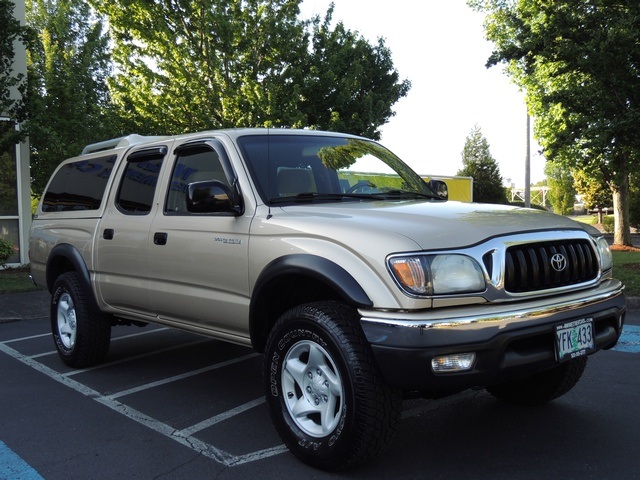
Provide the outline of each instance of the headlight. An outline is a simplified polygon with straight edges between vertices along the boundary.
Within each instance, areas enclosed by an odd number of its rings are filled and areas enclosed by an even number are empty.
[[[599,237],[596,242],[597,244],[600,260],[601,271],[605,272],[612,269],[613,264],[613,260],[609,245],[607,241],[604,237]]]
[[[468,256],[455,254],[443,254],[441,255],[425,255],[406,257],[394,257],[389,260],[389,268],[396,282],[406,293],[417,296],[440,295],[477,292],[485,291],[485,282],[483,273],[477,262]]]

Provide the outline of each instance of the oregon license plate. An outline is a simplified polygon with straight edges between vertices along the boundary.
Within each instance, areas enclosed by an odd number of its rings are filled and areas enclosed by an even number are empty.
[[[556,355],[559,362],[565,361],[585,355],[595,350],[595,346],[593,326],[593,318],[584,318],[556,326]]]

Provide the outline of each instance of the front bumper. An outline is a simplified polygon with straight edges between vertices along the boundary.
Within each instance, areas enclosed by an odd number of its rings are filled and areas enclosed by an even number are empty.
[[[517,303],[468,305],[463,307],[443,308],[417,312],[392,312],[360,310],[362,328],[373,350],[384,378],[390,385],[408,390],[438,393],[494,384],[521,377],[553,367],[556,363],[554,340],[555,325],[582,318],[593,318],[596,350],[612,348],[621,334],[626,310],[624,288],[618,280],[607,280],[597,288],[558,297],[549,297]],[[436,356],[469,352],[477,353],[474,368],[464,372],[437,374],[431,370],[431,359]]]

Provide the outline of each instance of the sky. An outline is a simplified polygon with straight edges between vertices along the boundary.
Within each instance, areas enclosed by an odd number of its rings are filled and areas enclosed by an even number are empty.
[[[503,66],[485,67],[493,45],[484,38],[483,15],[471,9],[464,0],[334,0],[333,22],[342,21],[347,29],[358,32],[374,45],[381,36],[391,52],[394,65],[401,79],[410,79],[412,87],[408,94],[394,105],[395,116],[381,128],[381,143],[395,153],[421,175],[455,175],[462,166],[461,154],[467,137],[477,124],[488,142],[492,156],[497,161],[504,184],[508,186],[524,187],[527,131],[524,95],[503,71]],[[538,152],[540,147],[532,139],[531,148],[531,184],[544,179],[544,159]],[[300,13],[304,19],[319,13],[323,19],[331,0],[303,0]]]

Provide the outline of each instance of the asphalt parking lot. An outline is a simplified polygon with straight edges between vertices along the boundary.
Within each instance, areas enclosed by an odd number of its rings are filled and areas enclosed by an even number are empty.
[[[234,479],[255,476],[262,478],[487,478],[565,478],[640,478],[640,459],[637,454],[640,425],[640,309],[629,312],[624,339],[616,349],[592,356],[583,379],[571,392],[549,405],[536,408],[517,408],[495,400],[483,391],[469,391],[443,400],[407,400],[398,436],[392,447],[375,462],[345,473],[327,474],[301,464],[284,449],[269,419],[262,391],[261,358],[249,349],[166,328],[115,327],[108,362],[90,369],[71,370],[59,360],[51,340],[48,318],[48,295],[43,292],[0,296],[0,479],[23,479],[203,478]]]

